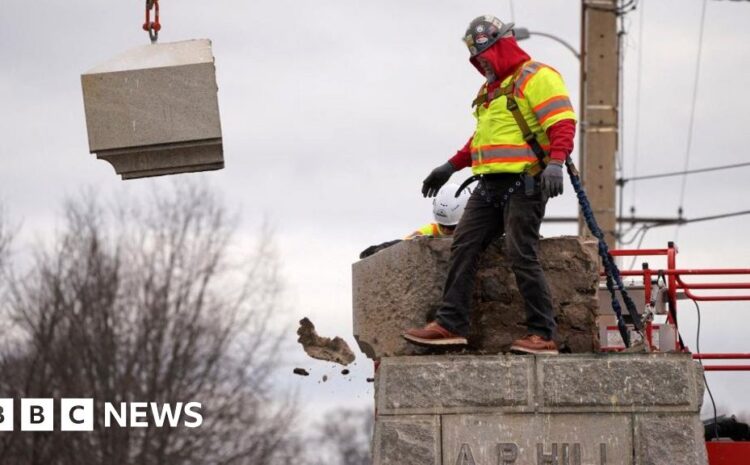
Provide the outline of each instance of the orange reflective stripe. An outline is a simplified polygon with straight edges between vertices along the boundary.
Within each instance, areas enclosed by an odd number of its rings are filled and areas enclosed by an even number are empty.
[[[516,95],[523,95],[525,89],[531,78],[535,75],[537,71],[547,66],[537,62],[532,62],[521,74],[515,84],[516,88]]]
[[[472,149],[472,161],[477,164],[501,162],[517,162],[531,160],[536,160],[536,156],[531,148],[527,144],[521,145],[493,145],[483,146],[477,149]],[[550,146],[544,143],[543,149],[548,150]]]
[[[533,108],[533,111],[540,125],[541,125],[549,118],[562,112],[568,111],[572,112],[573,110],[571,103],[568,97],[563,95],[564,96],[557,96],[549,99]]]
[[[521,65],[523,69],[520,73],[516,79],[515,85],[516,91],[522,91],[528,81],[542,65],[537,62],[531,61]]]
[[[432,223],[432,234],[435,238],[436,237],[440,236],[440,231],[437,224],[436,223]]]
[[[484,164],[497,163],[508,163],[529,162],[533,162],[537,160],[537,158],[534,154],[534,156],[505,157],[487,158],[483,158],[481,162],[474,163],[473,166],[476,166]]]
[[[559,108],[551,111],[544,116],[544,117],[539,119],[539,123],[540,125],[550,118],[561,113],[567,112],[571,112],[573,111],[571,107],[562,107],[564,108]]]
[[[533,108],[533,110],[537,115],[541,113],[549,107],[556,108],[562,103],[567,104],[567,106],[571,106],[568,96],[564,95],[560,95],[555,97],[550,98],[543,102]]]

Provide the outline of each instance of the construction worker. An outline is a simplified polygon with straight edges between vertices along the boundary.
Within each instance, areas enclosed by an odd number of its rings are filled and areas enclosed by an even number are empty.
[[[576,119],[562,78],[554,69],[531,59],[518,45],[513,34],[513,23],[506,24],[492,16],[480,16],[472,21],[464,36],[472,64],[486,79],[474,103],[475,132],[463,148],[447,162],[433,170],[423,182],[422,194],[433,197],[455,172],[470,165],[479,184],[468,201],[465,212],[456,229],[442,302],[435,319],[424,327],[409,329],[403,336],[410,342],[429,346],[466,345],[470,318],[470,304],[480,255],[495,238],[505,234],[505,251],[510,261],[525,307],[528,335],[511,343],[511,351],[525,353],[558,353],[554,339],[556,326],[550,290],[537,256],[540,225],[544,215],[547,199],[563,193],[563,164],[572,151]],[[546,164],[535,164],[540,156],[546,157]]]
[[[441,238],[452,237],[456,227],[464,211],[468,199],[471,193],[470,189],[464,189],[457,197],[456,194],[460,186],[456,184],[447,184],[441,187],[437,195],[433,200],[433,215],[435,222],[424,225],[404,238],[404,240],[410,240],[419,237],[428,237]],[[403,241],[399,239],[371,246],[360,253],[360,259],[368,257],[384,249]]]
[[[460,186],[456,184],[451,183],[442,186],[433,200],[433,215],[435,222],[423,226],[406,237],[407,240],[417,237],[427,236],[439,238],[444,237],[452,237],[456,227],[465,209],[466,204],[471,193],[470,189],[464,189],[457,197],[456,194]]]

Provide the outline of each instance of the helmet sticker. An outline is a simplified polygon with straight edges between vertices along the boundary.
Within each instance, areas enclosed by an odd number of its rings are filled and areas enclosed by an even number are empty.
[[[484,32],[484,26],[480,24],[476,27],[476,31],[477,33],[481,33]]]

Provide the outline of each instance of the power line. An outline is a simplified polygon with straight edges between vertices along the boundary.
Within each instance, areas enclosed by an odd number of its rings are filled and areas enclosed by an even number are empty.
[[[750,162],[743,162],[734,164],[717,166],[683,171],[662,173],[647,175],[635,176],[628,178],[622,178],[617,180],[617,185],[623,185],[631,181],[635,181],[655,179],[678,176],[684,176],[708,172],[739,168],[742,167],[750,166]]]
[[[703,0],[700,23],[697,54],[691,106],[690,117],[688,129],[686,153],[683,171],[687,171],[689,166],[690,157],[692,148],[692,143],[695,119],[695,111],[697,100],[703,47],[704,39],[705,23],[708,0]],[[681,211],[683,207],[687,181],[687,176],[683,176],[679,204],[679,210]],[[675,243],[678,235],[679,228],[675,230]]]
[[[636,98],[635,107],[636,120],[635,135],[633,147],[633,152],[632,173],[635,178],[638,172],[638,162],[640,138],[641,114],[641,87],[643,71],[642,61],[643,55],[644,20],[645,2],[640,11],[639,18],[638,56],[637,60],[638,64],[638,71],[636,83]],[[631,202],[631,209],[634,209],[637,189],[634,183],[631,192],[632,199]],[[623,202],[623,198],[619,201]]]
[[[514,0],[509,0],[509,5],[511,22],[515,22],[515,15]]]

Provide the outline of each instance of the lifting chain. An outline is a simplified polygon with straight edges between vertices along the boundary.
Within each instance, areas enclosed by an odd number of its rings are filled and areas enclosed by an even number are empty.
[[[143,25],[143,30],[147,31],[152,44],[156,43],[158,39],[158,35],[161,28],[159,10],[159,0],[146,0],[145,15],[145,21]],[[151,18],[151,11],[154,10],[154,18],[152,22]]]

